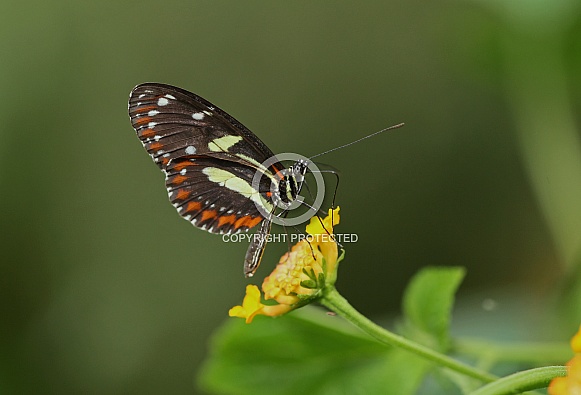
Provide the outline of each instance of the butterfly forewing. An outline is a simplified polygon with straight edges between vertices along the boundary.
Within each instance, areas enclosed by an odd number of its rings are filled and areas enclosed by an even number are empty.
[[[139,85],[132,91],[129,101],[129,113],[132,124],[144,146],[159,167],[163,169],[174,159],[193,155],[206,155],[226,160],[244,163],[255,167],[273,155],[269,148],[242,124],[225,112],[204,99],[192,93],[169,85],[148,83]]]

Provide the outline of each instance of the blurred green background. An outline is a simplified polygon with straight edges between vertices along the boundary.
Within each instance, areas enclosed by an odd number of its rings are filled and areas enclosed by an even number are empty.
[[[424,265],[462,265],[469,269],[462,291],[468,308],[490,321],[495,313],[480,308],[480,301],[524,298],[534,321],[550,324],[534,307],[553,297],[563,278],[574,272],[581,238],[581,163],[579,151],[581,100],[581,10],[576,1],[523,1],[511,6],[500,2],[455,1],[345,2],[187,1],[57,2],[4,2],[0,19],[0,82],[1,283],[0,393],[35,393],[198,393],[194,381],[213,330],[226,320],[228,309],[241,301],[247,281],[241,273],[246,244],[224,244],[220,237],[196,229],[180,218],[168,202],[162,175],[140,145],[127,116],[128,92],[138,83],[152,81],[174,84],[201,95],[232,114],[253,131],[275,152],[295,152],[310,156],[402,121],[406,127],[319,158],[343,172],[337,200],[342,212],[341,232],[358,234],[359,242],[348,245],[337,288],[361,311],[377,319],[398,312],[402,291],[412,274]],[[254,282],[259,284],[287,247],[270,245]]]

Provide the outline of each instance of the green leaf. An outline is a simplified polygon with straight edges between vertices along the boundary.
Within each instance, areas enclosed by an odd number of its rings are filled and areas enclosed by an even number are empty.
[[[338,317],[325,314],[322,310],[309,306],[277,319],[259,316],[250,324],[245,324],[243,320],[229,320],[214,337],[209,355],[199,376],[199,383],[208,393],[241,395],[246,394],[310,394],[317,395],[343,393],[354,394],[394,394],[401,395],[414,394],[430,367],[430,363],[408,352],[384,346],[369,338]]]
[[[458,267],[431,267],[424,269],[414,276],[404,293],[403,308],[406,324],[407,335],[413,339],[432,347],[439,347],[443,352],[448,346],[449,342],[448,333],[455,293],[465,274],[464,268]]]

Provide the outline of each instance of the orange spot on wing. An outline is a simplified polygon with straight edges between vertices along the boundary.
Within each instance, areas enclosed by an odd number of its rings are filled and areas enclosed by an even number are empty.
[[[159,142],[155,142],[150,144],[149,147],[150,150],[157,150],[163,147],[163,144]]]
[[[139,136],[142,138],[147,138],[152,137],[155,135],[155,131],[151,129],[146,129],[144,130],[139,132]]]
[[[266,196],[270,198],[272,196],[272,192],[268,191],[267,193],[266,191]]]
[[[280,165],[281,164],[275,164],[271,165],[271,171],[282,180],[284,178],[284,174],[283,176],[282,171],[285,169],[281,166],[280,169],[278,165]]]
[[[146,106],[138,108],[135,111],[135,113],[139,114],[148,112],[152,110],[156,109],[156,106],[152,105],[150,106]]]
[[[248,222],[247,226],[250,228],[251,228],[257,225],[261,222],[263,218],[259,216],[258,216],[248,221],[246,222]]]
[[[146,124],[152,121],[152,117],[141,117],[135,120],[135,126],[139,126],[145,124]]]
[[[171,184],[178,185],[184,182],[187,178],[186,176],[180,175],[176,175],[171,182]]]
[[[201,208],[201,203],[199,202],[189,202],[186,207],[186,211],[184,212],[199,211]]]
[[[197,166],[197,164],[191,161],[181,161],[174,166],[173,169],[179,171],[186,167],[191,166]]]
[[[170,159],[166,157],[163,157],[162,160],[162,165],[165,166],[169,163]]]
[[[262,221],[263,218],[259,216],[255,217],[248,216],[244,216],[240,218],[234,223],[234,228],[237,229],[243,226],[250,228],[254,227],[255,226]]]
[[[203,211],[202,212],[202,216],[201,220],[202,222],[215,217],[217,216],[217,211],[213,210],[205,210]]]
[[[179,189],[178,191],[175,199],[181,200],[185,200],[186,199],[190,196],[191,192],[183,189]]]
[[[218,220],[218,226],[220,227],[224,225],[225,224],[230,224],[230,225],[234,224],[236,220],[236,216],[232,214],[233,215],[219,217]]]

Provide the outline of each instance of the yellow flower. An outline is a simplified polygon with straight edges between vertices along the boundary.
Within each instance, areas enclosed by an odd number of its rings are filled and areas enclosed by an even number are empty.
[[[265,300],[275,300],[278,304],[272,305],[265,305],[260,302],[260,292],[256,286],[252,285],[247,286],[246,293],[242,305],[233,307],[229,312],[229,316],[245,318],[249,324],[256,315],[277,316],[307,304],[320,297],[321,291],[328,285],[333,285],[336,278],[336,269],[339,261],[338,248],[333,236],[333,227],[339,223],[339,206],[334,210],[329,209],[329,215],[322,220],[317,217],[312,218],[310,224],[306,226],[307,233],[306,238],[300,241],[292,247],[291,251],[283,255],[273,272],[263,280],[262,288]]]
[[[311,222],[306,228],[307,233],[312,236],[313,242],[312,241],[313,249],[317,247],[325,258],[327,267],[327,274],[333,274],[336,272],[336,268],[338,256],[338,246],[333,237],[334,226],[340,223],[339,206],[335,210],[329,209],[328,212],[328,216],[321,221],[318,216],[311,218]]]
[[[571,340],[570,344],[572,349],[575,353],[581,353],[581,327],[580,325],[579,331],[575,334]]]
[[[571,346],[573,351],[577,353],[566,365],[568,369],[568,373],[566,377],[559,377],[552,380],[548,388],[549,395],[581,395],[581,325],[579,331],[573,337],[571,340]]]
[[[246,294],[243,300],[242,306],[235,306],[229,310],[229,316],[234,317],[246,318],[246,323],[250,323],[255,316],[259,314],[263,315],[274,316],[282,315],[283,314],[290,310],[290,306],[280,305],[269,306],[263,305],[260,301],[260,291],[256,285],[248,285],[246,289]]]

